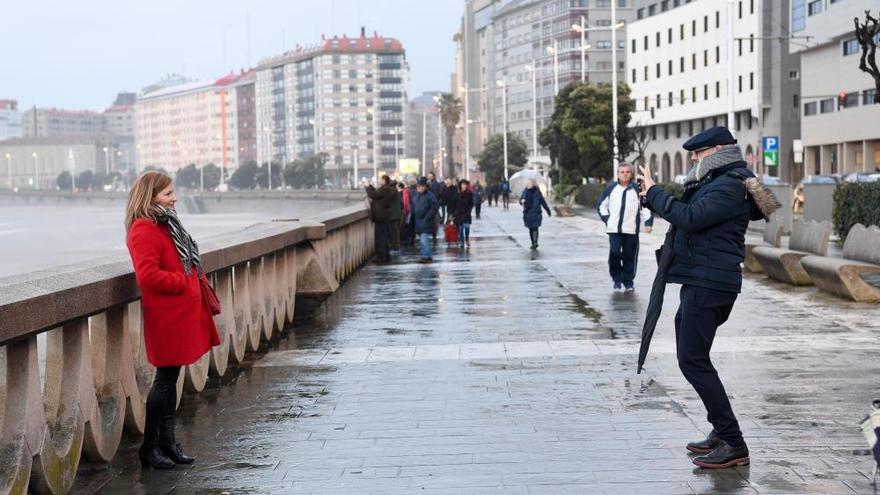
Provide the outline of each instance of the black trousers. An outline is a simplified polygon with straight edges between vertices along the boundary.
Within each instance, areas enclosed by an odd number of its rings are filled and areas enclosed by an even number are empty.
[[[389,225],[390,240],[390,250],[400,251],[401,226],[401,219],[391,221],[388,225]]]
[[[710,359],[710,352],[718,327],[728,319],[738,294],[709,289],[688,285],[683,285],[680,292],[681,303],[675,318],[677,353],[679,367],[687,380],[694,388],[700,397],[707,411],[707,418],[721,439],[733,446],[744,445],[742,434],[723,385]]]
[[[622,283],[627,287],[631,287],[635,278],[639,246],[639,238],[637,234],[619,234],[609,233],[610,248],[609,257],[609,269],[612,280],[616,283]]]
[[[173,418],[175,413],[177,398],[177,383],[181,367],[177,366],[157,368],[154,380],[146,400],[145,436],[144,444],[150,447],[159,445],[160,430],[163,426],[163,420],[169,416]]]
[[[380,261],[388,261],[390,258],[390,252],[391,236],[390,227],[388,222],[374,222],[374,237],[376,257]]]
[[[476,202],[474,206],[475,210],[475,214],[477,219],[481,218],[480,217],[481,209],[481,202]]]
[[[529,229],[531,244],[532,242],[532,246],[536,246],[538,244],[539,238],[539,231],[538,227],[533,229]]]

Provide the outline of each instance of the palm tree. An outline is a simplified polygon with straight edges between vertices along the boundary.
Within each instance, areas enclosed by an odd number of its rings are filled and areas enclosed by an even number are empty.
[[[462,113],[462,102],[451,93],[441,94],[437,103],[439,111],[441,115],[441,120],[446,132],[447,168],[444,174],[445,177],[454,177],[455,173],[455,168],[452,151],[453,147],[453,140],[456,128],[461,119]]]

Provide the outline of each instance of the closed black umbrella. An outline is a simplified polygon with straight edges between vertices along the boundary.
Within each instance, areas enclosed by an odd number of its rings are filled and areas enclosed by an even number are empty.
[[[673,249],[673,244],[675,233],[675,227],[670,225],[662,247],[656,252],[658,264],[658,269],[653,283],[643,328],[639,354],[637,374],[641,373],[655,329],[658,320],[662,309],[668,275],[668,270],[674,258]]]

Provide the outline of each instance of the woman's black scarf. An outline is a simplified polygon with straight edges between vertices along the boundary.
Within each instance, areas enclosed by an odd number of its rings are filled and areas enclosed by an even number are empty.
[[[198,246],[182,225],[174,210],[165,208],[160,205],[156,205],[157,217],[157,221],[168,226],[175,246],[186,275],[190,275],[193,266],[195,266],[200,277],[204,273],[201,264]]]

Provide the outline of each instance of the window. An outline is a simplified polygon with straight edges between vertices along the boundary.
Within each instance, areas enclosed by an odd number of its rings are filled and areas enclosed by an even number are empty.
[[[662,95],[658,94],[656,96],[656,106],[658,109],[661,108],[661,96]]]
[[[716,64],[720,63],[720,46],[716,46],[715,51],[715,62]]]
[[[813,0],[809,2],[807,10],[808,12],[808,16],[816,15],[822,12],[822,0]]]
[[[658,63],[656,65],[656,77],[659,78],[661,77],[661,65],[662,64]]]
[[[749,88],[750,90],[754,90],[754,72],[751,72],[749,75]]]
[[[797,32],[805,29],[805,16],[806,18],[805,0],[792,0],[791,15],[791,19],[792,31]]]
[[[834,111],[834,98],[829,98],[820,101],[820,112],[824,114],[826,113],[830,113]]]
[[[860,46],[857,39],[854,38],[843,41],[843,55],[847,56],[860,53]]]
[[[863,98],[863,105],[870,105],[875,104],[876,89],[870,89],[862,92]]]
[[[696,36],[696,20],[693,20],[692,23],[692,36]]]
[[[603,41],[598,41],[597,44],[597,48],[602,49],[608,49],[612,48],[612,45],[610,40],[605,40]]]
[[[716,11],[715,14],[715,26],[716,28],[720,28],[720,11]]]
[[[680,91],[680,100],[683,105],[685,102],[685,90],[683,89],[681,90]]]
[[[626,0],[618,0],[618,7],[623,7],[625,8],[627,3]]]
[[[692,87],[692,92],[691,101],[696,102],[697,100],[697,89],[696,87]]]
[[[709,23],[708,20],[708,16],[704,16],[704,32],[708,32]]]
[[[682,55],[682,57],[680,57],[680,72],[682,72],[682,74],[685,70],[685,59]]]
[[[741,74],[739,77],[738,75],[738,92],[741,93],[742,93],[743,89],[743,79]]]
[[[792,80],[798,80],[799,78],[799,71],[797,70],[793,70],[789,71],[789,79]]]
[[[696,59],[697,61],[696,54],[695,52],[693,55],[692,53],[692,70],[696,70],[697,64]]]
[[[708,61],[709,59],[708,54],[708,50],[704,50],[704,67],[707,66],[708,66]]]
[[[750,14],[754,14],[755,1],[754,0],[750,0]],[[835,0],[831,0],[833,4],[833,2]]]
[[[668,94],[668,106],[673,106],[673,93],[670,91]]]
[[[851,92],[846,94],[844,98],[843,105],[844,108],[856,107],[859,106],[859,102],[860,98],[859,92]]]
[[[656,40],[655,39],[655,44],[658,48],[660,46],[661,42],[661,36],[659,32],[657,32],[655,36]]]
[[[632,69],[632,83],[636,83],[637,75],[636,69]]]
[[[637,44],[635,39],[632,40],[631,53],[635,54],[637,49]]]
[[[742,56],[743,54],[743,42],[742,38],[737,40],[738,44],[738,56]]]
[[[641,20],[642,19],[645,17],[645,10],[644,8],[641,8],[637,9],[637,19]]]
[[[742,19],[743,13],[743,4],[742,0],[740,0],[738,3],[738,18],[741,19]]]
[[[681,24],[680,27],[680,40],[684,40],[685,36],[685,28],[684,24]]]
[[[667,41],[670,45],[672,42],[673,35],[672,32],[672,28],[669,28],[667,34]]]
[[[643,79],[644,81],[648,81],[649,75],[649,69],[647,65],[643,68],[644,75],[643,73]]]
[[[644,36],[644,40],[643,46],[644,44],[644,50],[648,50],[648,35]]]
[[[715,90],[716,98],[720,98],[721,97],[720,90],[720,82],[716,81],[715,86]]]
[[[668,75],[670,75],[670,77],[673,73],[673,62],[674,61],[670,60],[668,62]]]
[[[708,100],[709,98],[709,88],[708,84],[704,84],[704,100]]]
[[[800,105],[800,99],[799,95],[795,93],[793,96],[793,108],[797,109]]]

